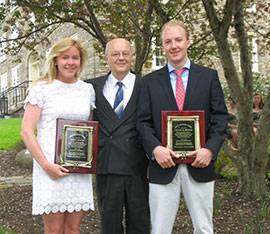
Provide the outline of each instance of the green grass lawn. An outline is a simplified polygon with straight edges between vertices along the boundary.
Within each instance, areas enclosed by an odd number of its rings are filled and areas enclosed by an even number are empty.
[[[0,150],[6,150],[14,148],[19,144],[21,143],[20,131],[21,125],[21,119],[19,118],[11,118],[9,119],[0,119]],[[0,234],[16,234],[16,232],[9,230],[0,225]]]
[[[16,232],[7,230],[8,229],[2,228],[0,225],[0,234],[16,234]]]
[[[6,150],[14,148],[21,143],[20,131],[21,125],[21,118],[11,118],[9,119],[0,119],[0,150]]]

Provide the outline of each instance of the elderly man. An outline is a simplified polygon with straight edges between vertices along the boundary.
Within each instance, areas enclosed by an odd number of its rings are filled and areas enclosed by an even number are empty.
[[[131,67],[133,52],[130,44],[127,40],[120,38],[111,40],[107,43],[105,51],[105,56],[110,69],[109,74],[102,77],[87,80],[93,84],[96,94],[96,110],[93,118],[99,122],[99,151],[97,159],[97,189],[98,201],[101,217],[101,234],[119,234],[124,233],[124,228],[122,224],[124,209],[125,225],[125,233],[129,234],[142,233],[146,234],[150,232],[150,224],[148,198],[148,184],[146,175],[148,162],[142,147],[139,143],[137,138],[138,134],[136,129],[137,99],[140,86],[140,80],[135,74],[131,72]]]

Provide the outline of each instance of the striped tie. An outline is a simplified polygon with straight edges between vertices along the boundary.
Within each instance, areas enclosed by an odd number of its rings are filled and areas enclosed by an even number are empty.
[[[118,87],[119,86],[116,94],[113,108],[115,112],[118,116],[120,119],[121,117],[121,116],[124,110],[124,106],[122,105],[124,105],[123,94],[123,83],[119,81],[117,83]]]
[[[179,111],[182,111],[183,109],[184,102],[185,98],[185,90],[182,79],[182,73],[184,72],[184,68],[183,68],[179,70],[175,70],[176,76],[177,74],[176,89],[176,96],[175,94],[176,101]]]

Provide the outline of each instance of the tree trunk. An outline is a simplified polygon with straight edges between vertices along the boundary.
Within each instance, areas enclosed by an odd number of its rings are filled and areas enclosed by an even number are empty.
[[[252,93],[253,79],[251,69],[251,52],[248,43],[248,38],[245,27],[244,20],[244,10],[242,1],[232,0],[227,0],[224,6],[223,13],[223,17],[221,20],[217,17],[217,13],[214,7],[213,1],[209,0],[202,0],[217,45],[218,51],[225,76],[229,86],[232,95],[236,102],[238,117],[238,150],[232,151],[230,156],[238,172],[238,190],[240,193],[255,197],[264,195],[267,190],[265,176],[268,159],[267,151],[270,128],[269,118],[270,112],[270,98],[267,99],[267,104],[264,108],[260,123],[261,129],[258,129],[256,136],[254,134],[252,116]],[[235,64],[229,44],[229,28],[234,25],[238,43],[240,50],[240,54],[242,73],[237,72]]]
[[[248,167],[244,162],[242,166],[237,168],[238,172],[238,182],[239,182],[238,186],[238,190],[241,194],[245,194],[252,197],[257,197],[265,195],[267,190],[266,183],[265,174],[265,170],[266,166],[261,167],[259,168],[258,166],[254,165],[252,167]],[[240,156],[241,159],[245,158],[244,155]]]
[[[135,37],[136,54],[135,69],[136,74],[137,74],[141,75],[142,69],[144,64],[147,60],[151,47],[152,37],[153,33],[151,27],[151,23],[153,20],[154,15],[153,14],[154,9],[152,3],[151,5],[151,1],[148,1],[147,5],[147,9],[142,27],[138,32],[137,30],[137,34]]]
[[[258,147],[254,142],[250,148],[246,144],[239,148],[239,150],[233,150],[227,141],[224,146],[224,149],[229,158],[232,160],[233,164],[236,168],[238,175],[238,185],[236,189],[238,193],[253,197],[257,197],[262,196],[266,193],[267,190],[265,174],[268,162],[267,157],[268,157],[267,146]],[[253,150],[249,150],[253,148]]]

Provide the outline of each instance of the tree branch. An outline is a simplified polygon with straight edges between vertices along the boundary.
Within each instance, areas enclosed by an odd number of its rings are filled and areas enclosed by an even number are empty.
[[[235,23],[235,27],[237,39],[239,44],[240,54],[241,67],[243,80],[243,90],[246,94],[248,100],[245,100],[250,103],[252,99],[253,83],[252,71],[251,66],[252,68],[251,59],[251,54],[250,49],[248,43],[248,38],[244,23],[243,10],[243,3],[242,1],[238,1],[236,5],[235,14],[234,13]]]
[[[137,37],[137,40],[135,41],[141,45],[137,48],[140,48],[140,51],[136,51],[136,57],[140,58],[138,59],[136,59],[135,70],[136,72],[140,74],[144,63],[145,63],[148,57],[149,53],[151,49],[152,34],[151,31],[151,20],[152,22],[154,8],[150,1],[148,1],[148,6],[145,14],[145,18],[142,29],[135,23],[133,24],[142,31],[143,39],[142,43],[140,38],[139,41]]]
[[[160,18],[163,24],[169,21],[170,19],[170,17],[168,15],[163,9],[161,5],[160,1],[156,0],[152,0],[148,2],[152,5],[152,6],[156,13]]]
[[[105,49],[107,41],[107,40],[102,30],[98,20],[97,19],[93,11],[92,7],[90,3],[90,1],[84,1],[84,4],[89,14],[89,16],[92,22],[92,26],[91,29],[95,32],[96,36],[96,37],[100,42],[101,43],[103,48]]]
[[[221,22],[219,20],[217,16],[217,14],[214,8],[213,1],[211,0],[202,0],[207,16],[208,19],[214,36],[216,35],[216,36],[220,34],[220,26]]]
[[[56,22],[49,23],[38,28],[38,29],[31,31],[31,32],[19,37],[15,38],[11,39],[13,38],[9,38],[5,40],[0,41],[0,43],[14,41],[16,41],[30,37],[30,36],[43,30],[54,25],[64,23],[61,21],[54,21]]]
[[[218,18],[212,0],[202,0],[212,31],[213,35],[215,39],[219,54],[221,63],[223,68],[226,79],[233,97],[236,99],[236,103],[240,106],[247,104],[244,102],[243,94],[241,91],[240,79],[239,79],[232,55],[232,53],[228,41],[228,35],[224,33],[229,31],[226,29],[221,30],[221,23]],[[229,19],[233,19],[227,15],[224,19]],[[232,23],[230,22],[225,25],[229,25]]]

